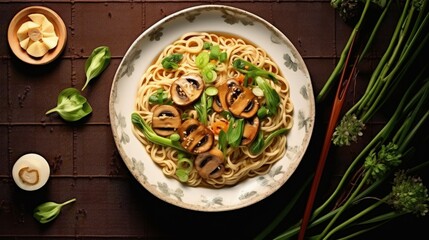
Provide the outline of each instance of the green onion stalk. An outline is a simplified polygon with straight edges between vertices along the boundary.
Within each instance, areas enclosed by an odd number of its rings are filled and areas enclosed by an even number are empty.
[[[326,239],[332,236],[339,239],[348,239],[370,231],[410,211],[391,211],[379,214],[369,219],[366,217],[385,203],[389,203],[391,196],[378,199],[373,207],[366,204],[376,190],[389,183],[392,176],[404,163],[404,159],[409,161],[415,148],[411,143],[418,143],[417,137],[418,133],[429,117],[428,103],[429,87],[428,64],[417,59],[424,59],[424,53],[427,49],[427,27],[428,15],[425,1],[414,0],[406,2],[391,41],[386,51],[371,78],[366,91],[360,101],[343,116],[355,120],[356,124],[346,124],[342,126],[346,135],[354,132],[359,133],[355,128],[359,125],[363,125],[359,118],[350,113],[356,110],[365,99],[372,99],[362,113],[366,114],[365,121],[369,120],[384,104],[396,105],[399,99],[399,104],[388,122],[355,158],[342,177],[336,188],[328,198],[314,210],[307,229],[314,235],[311,239]],[[283,210],[255,239],[263,239],[273,231],[295,205],[296,201],[290,201]],[[274,239],[290,239],[299,233],[301,219],[281,233]],[[429,161],[423,159],[423,163],[411,162],[412,167],[410,173],[429,166]],[[423,206],[428,200],[422,192]],[[419,192],[418,188],[411,188],[412,194]],[[333,73],[340,71],[337,66]],[[358,228],[350,232],[350,227]],[[356,216],[347,219],[349,215]],[[368,43],[363,53],[367,50]],[[372,33],[370,39],[374,37]]]
[[[362,32],[362,27],[366,26],[369,14],[369,10],[372,3],[377,1],[371,0],[366,0],[365,5],[359,18],[352,31],[346,44],[341,53],[339,60],[324,86],[316,97],[316,101],[319,102],[323,101],[332,88],[335,83],[338,82],[340,75],[342,71],[345,66],[346,59],[348,55],[351,50],[352,43],[357,36],[359,32]],[[376,3],[382,10],[382,12],[379,16],[372,29],[368,39],[365,44],[362,51],[359,55],[359,62],[362,60],[371,47],[377,33],[390,7],[391,1],[380,1],[380,3]],[[335,9],[339,9],[340,1],[336,0],[332,0],[331,4]]]
[[[385,126],[369,143],[351,163],[331,196],[313,212],[308,228],[316,239],[327,239],[333,236],[338,237],[352,226],[359,226],[359,230],[352,232],[350,236],[361,234],[373,229],[392,219],[414,211],[396,211],[380,214],[370,219],[363,218],[385,203],[392,204],[392,194],[387,195],[369,206],[360,203],[367,199],[374,199],[369,195],[388,181],[390,176],[404,164],[404,159],[409,159],[417,146],[411,145],[417,141],[419,130],[428,122],[429,114],[429,78],[423,74],[419,74],[417,79],[406,90],[404,96],[392,117]],[[299,232],[300,226],[299,221],[274,239],[288,239],[294,236]],[[421,204],[415,206],[421,208],[422,215],[427,210],[423,207],[429,199],[420,188],[410,188],[411,193],[422,195]],[[425,160],[422,164],[413,170],[429,165],[429,161]],[[396,205],[407,204],[403,201],[397,200]],[[321,232],[319,233],[314,232],[316,225]],[[349,214],[354,210],[359,209],[357,214]],[[354,216],[347,219],[348,214]],[[400,184],[405,181],[399,181],[396,185]],[[346,183],[352,183],[352,188]],[[366,208],[360,209],[360,205]],[[426,73],[426,69],[421,71]],[[332,209],[327,210],[328,206]]]
[[[390,41],[389,45],[371,76],[365,92],[362,96],[344,115],[333,135],[333,144],[337,146],[349,145],[353,142],[357,141],[358,137],[362,136],[365,125],[384,105],[391,98],[399,98],[395,90],[406,83],[419,64],[419,59],[423,58],[424,50],[428,42],[429,36],[426,32],[429,19],[429,15],[426,9],[427,1],[409,1],[404,4],[402,12]]]

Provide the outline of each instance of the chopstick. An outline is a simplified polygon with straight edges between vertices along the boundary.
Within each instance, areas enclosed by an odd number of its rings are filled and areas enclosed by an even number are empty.
[[[302,220],[300,230],[298,237],[299,240],[303,240],[308,226],[312,211],[313,206],[322,174],[323,172],[326,161],[331,144],[331,138],[337,124],[338,119],[344,102],[347,91],[351,81],[357,74],[357,65],[359,61],[359,57],[355,55],[355,60],[346,78],[345,79],[346,74],[349,69],[348,65],[352,55],[353,49],[357,36],[355,36],[352,41],[347,57],[345,61],[345,65],[342,71],[339,84],[337,88],[336,94],[330,116],[321,154],[318,163],[311,187],[304,214]]]

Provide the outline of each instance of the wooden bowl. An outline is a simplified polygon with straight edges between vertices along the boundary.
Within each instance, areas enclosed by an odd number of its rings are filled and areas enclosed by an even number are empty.
[[[55,12],[47,7],[39,6],[32,6],[23,9],[14,16],[9,25],[8,32],[8,39],[9,45],[13,52],[18,58],[27,63],[35,65],[41,65],[50,63],[58,57],[64,49],[67,38],[67,31],[64,23],[60,16]],[[59,39],[56,47],[50,50],[43,56],[39,58],[33,57],[27,53],[25,49],[21,48],[17,35],[17,31],[24,22],[30,21],[29,14],[33,14],[36,13],[43,14],[54,26],[55,32]]]

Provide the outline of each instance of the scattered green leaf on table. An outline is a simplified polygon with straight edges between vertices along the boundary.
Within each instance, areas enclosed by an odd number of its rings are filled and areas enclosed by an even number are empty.
[[[99,75],[106,69],[110,62],[111,57],[111,53],[109,47],[105,46],[101,46],[96,48],[95,48],[87,60],[85,64],[86,81],[84,87],[83,85],[82,91],[83,91],[91,80]]]
[[[49,110],[45,113],[47,115],[51,113],[56,112],[66,121],[76,121],[86,116],[92,112],[92,108],[85,97],[81,95],[77,89],[73,88],[66,88],[60,92],[57,103],[56,107]]]
[[[76,197],[65,202],[58,204],[60,203],[52,202],[46,202],[39,205],[34,209],[33,216],[38,222],[43,223],[41,224],[47,223],[53,220],[60,214],[62,207],[66,205],[75,201],[76,201]]]

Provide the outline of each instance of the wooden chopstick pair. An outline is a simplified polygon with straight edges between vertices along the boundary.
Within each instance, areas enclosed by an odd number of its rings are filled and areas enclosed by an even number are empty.
[[[302,219],[300,231],[298,237],[299,240],[303,240],[308,226],[320,181],[331,144],[332,135],[334,131],[341,112],[350,83],[357,75],[357,65],[359,61],[359,55],[354,56],[355,58],[353,65],[349,66],[349,63],[354,54],[356,35],[353,39],[346,59],[344,67],[341,74],[339,83],[336,91],[336,95],[334,100],[328,125],[321,153],[311,187],[304,214]]]

